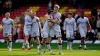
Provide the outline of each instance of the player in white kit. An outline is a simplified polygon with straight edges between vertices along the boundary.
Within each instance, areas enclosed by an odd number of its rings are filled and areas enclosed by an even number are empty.
[[[68,13],[68,18],[65,19],[64,24],[64,34],[66,34],[67,42],[67,48],[68,50],[72,50],[72,43],[74,38],[74,34],[76,34],[76,24],[75,20],[72,16],[72,13]]]
[[[58,12],[59,8],[60,8],[59,5],[54,5],[53,20],[51,20],[53,23],[53,25],[51,29],[53,31],[50,31],[50,36],[52,37],[56,36],[58,40],[58,44],[59,54],[63,54],[62,51],[62,41],[61,36],[62,38],[61,33],[60,25],[61,19],[60,20],[61,16],[61,13]]]
[[[52,56],[53,55],[56,54],[52,52],[50,44],[51,41],[50,38],[51,40],[50,35],[50,31],[53,24],[51,21],[53,18],[53,10],[51,10],[47,12],[49,13],[45,15],[45,20],[46,18],[44,25],[43,24],[42,34],[42,38],[43,36],[41,43],[41,49],[42,47],[42,46],[45,42],[46,44],[46,46]],[[46,50],[45,48],[44,52],[45,54],[45,50]]]
[[[28,13],[29,14],[25,16],[25,17],[24,30],[24,36],[25,34],[24,41],[22,46],[22,50],[25,50],[25,46],[27,46],[28,50],[30,50],[29,45],[28,38],[29,40],[29,35],[31,35],[31,29],[32,23],[32,19],[31,14],[32,16],[32,10],[29,10]]]
[[[12,28],[14,30],[15,29],[14,26],[14,22],[10,17],[10,13],[8,11],[5,15],[5,18],[2,19],[3,31],[3,35],[4,39],[7,43],[7,46],[10,52],[12,49]]]
[[[84,17],[84,13],[82,12],[81,11],[80,18],[79,17],[77,21],[78,27],[78,29],[80,33],[81,38],[81,42],[79,48],[82,49],[82,45],[84,45],[84,50],[88,50],[87,49],[85,41],[87,32],[87,23],[89,26],[91,31],[91,25],[90,27],[89,21],[87,17]]]
[[[33,46],[34,39],[35,37],[37,41],[37,45],[38,53],[40,53],[40,40],[39,35],[40,37],[41,28],[40,19],[37,17],[35,12],[33,12],[32,15],[32,25],[31,32],[32,30],[31,34],[30,47],[31,49]]]

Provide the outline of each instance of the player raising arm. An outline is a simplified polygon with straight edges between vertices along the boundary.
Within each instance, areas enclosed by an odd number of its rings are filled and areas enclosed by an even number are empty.
[[[56,37],[58,40],[58,44],[59,54],[63,54],[62,51],[62,40],[61,36],[62,38],[60,26],[61,19],[60,21],[61,15],[62,14],[58,12],[60,7],[58,6],[60,5],[54,5],[54,6],[53,19],[50,21],[53,22],[53,25],[50,32],[50,36],[52,37],[56,36]]]
[[[51,49],[50,43],[51,41],[50,32],[53,25],[54,24],[50,21],[53,19],[53,10],[52,10],[48,11],[48,12],[45,16],[45,20],[46,18],[44,25],[43,24],[42,34],[42,38],[43,36],[41,43],[41,47],[42,49],[42,45],[45,43],[46,43],[46,47],[47,47],[50,53],[50,54],[54,55],[54,54]],[[44,51],[45,53],[45,50]]]

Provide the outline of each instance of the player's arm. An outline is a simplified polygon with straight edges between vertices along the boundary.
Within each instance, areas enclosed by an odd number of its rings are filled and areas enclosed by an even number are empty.
[[[88,20],[87,24],[89,25],[91,31],[91,26],[87,17],[87,22]]]
[[[13,19],[12,22],[12,23],[13,35],[14,35],[16,31]]]
[[[39,18],[38,20],[39,29],[41,32],[42,28]]]
[[[66,33],[66,19],[65,19],[63,28],[64,32],[65,35]]]
[[[76,21],[74,19],[74,34],[76,37]]]
[[[77,21],[76,29],[78,32],[79,28],[79,18]]]
[[[55,23],[56,24],[60,24],[61,22],[61,18],[60,20],[61,16],[60,14],[57,18],[51,20],[51,22]]]
[[[38,22],[39,26],[40,31],[42,29],[41,24],[42,23]]]
[[[60,24],[61,22],[61,20],[57,18],[58,19],[52,20],[51,21],[56,24]]]

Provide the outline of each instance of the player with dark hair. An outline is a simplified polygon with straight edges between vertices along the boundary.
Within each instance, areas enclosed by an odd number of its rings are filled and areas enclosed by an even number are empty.
[[[74,34],[76,34],[76,22],[74,18],[72,17],[72,13],[68,13],[68,18],[65,19],[64,24],[64,34],[66,34],[67,42],[67,48],[68,50],[72,50],[72,43],[74,38]]]
[[[79,17],[77,21],[78,27],[78,29],[80,33],[81,38],[81,42],[79,48],[82,49],[82,45],[84,45],[84,50],[87,50],[86,44],[85,41],[86,43],[85,39],[86,41],[87,28],[87,23],[90,27],[90,31],[91,29],[91,27],[89,21],[87,17],[84,17],[84,12],[81,12],[80,15],[80,19]]]

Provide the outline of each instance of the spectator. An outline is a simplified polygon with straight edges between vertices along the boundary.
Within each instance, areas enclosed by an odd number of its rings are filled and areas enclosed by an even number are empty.
[[[12,0],[8,0],[8,7],[9,13],[12,9]]]
[[[15,31],[14,36],[14,40],[15,42],[18,38],[18,32],[19,34],[18,26],[19,25],[15,24]]]
[[[99,15],[97,20],[96,27],[98,32],[100,32],[100,15]]]
[[[75,13],[73,13],[73,17],[76,21],[77,23],[77,19],[79,18],[79,15]]]
[[[96,22],[97,20],[95,16],[92,16],[92,20],[91,18],[90,22],[91,27],[94,31],[96,28]]]
[[[0,0],[0,16],[2,13],[2,0]]]
[[[73,14],[73,18],[75,19],[76,23],[77,21],[80,16],[78,14],[74,13]],[[80,34],[77,30],[76,32],[76,36],[74,36],[76,40],[79,40],[80,38]]]
[[[4,11],[4,13],[8,12],[8,1],[6,0],[3,5]]]
[[[63,25],[64,21],[66,17],[65,18],[65,14],[62,14],[61,19],[62,22],[60,24],[61,29],[62,39],[65,40],[66,38],[65,39],[66,35],[64,34]]]
[[[91,16],[95,16],[97,19],[97,10],[95,6],[91,11]]]
[[[97,37],[96,24],[96,20],[97,22],[96,16],[92,16],[92,19],[90,20],[91,30],[88,31],[87,35],[88,39],[93,41],[92,44],[94,44],[95,40],[96,42]]]
[[[48,10],[52,10],[52,1],[50,0],[48,4]]]
[[[25,16],[23,12],[22,13],[20,17],[20,23],[23,24],[24,24],[24,18]]]

